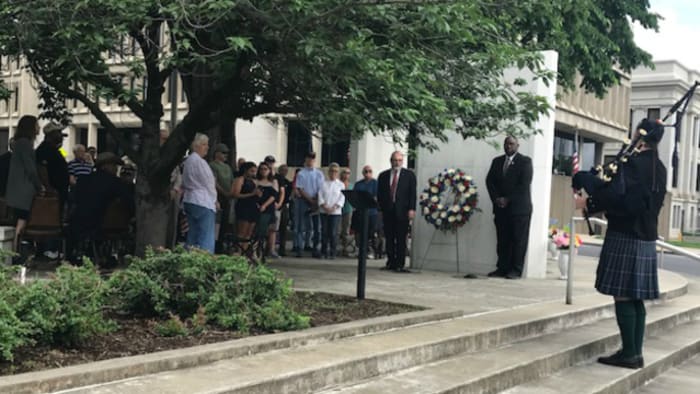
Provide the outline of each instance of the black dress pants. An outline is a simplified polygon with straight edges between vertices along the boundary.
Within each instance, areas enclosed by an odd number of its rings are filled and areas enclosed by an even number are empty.
[[[408,214],[399,214],[392,212],[385,212],[383,215],[383,221],[387,255],[388,259],[388,268],[393,269],[397,269],[404,268],[406,255],[406,248],[409,223]]]
[[[505,274],[512,272],[522,276],[525,257],[527,250],[531,215],[511,215],[504,213],[495,213],[495,223],[497,231],[497,249],[498,259],[497,266],[498,270]]]

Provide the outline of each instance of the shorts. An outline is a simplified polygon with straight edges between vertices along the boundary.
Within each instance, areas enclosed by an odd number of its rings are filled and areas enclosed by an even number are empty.
[[[30,211],[28,210],[13,208],[14,210],[14,215],[16,219],[29,220],[30,216]]]

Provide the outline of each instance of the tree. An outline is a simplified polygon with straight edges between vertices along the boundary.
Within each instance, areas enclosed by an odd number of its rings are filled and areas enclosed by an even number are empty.
[[[236,147],[232,132],[233,121],[272,112],[298,115],[312,129],[321,131],[325,137],[344,136],[358,137],[367,132],[391,134],[397,142],[405,140],[403,130],[411,130],[411,143],[432,147],[432,140],[446,140],[445,130],[455,130],[465,138],[487,138],[496,131],[527,134],[538,116],[549,109],[542,97],[516,92],[503,79],[502,70],[513,65],[532,69],[540,79],[552,77],[540,69],[540,57],[533,49],[585,48],[586,41],[574,43],[562,21],[579,15],[567,7],[552,6],[548,0],[459,1],[353,0],[119,0],[7,0],[0,5],[0,53],[24,57],[40,88],[43,114],[66,121],[70,115],[64,104],[66,99],[79,99],[111,134],[118,136],[118,128],[99,105],[99,98],[116,99],[142,121],[139,147],[129,154],[139,166],[137,185],[137,216],[140,246],[163,244],[167,179],[185,152],[196,131],[213,129],[226,132],[219,137]],[[647,60],[634,45],[635,51],[582,59],[575,50],[563,51],[561,79],[570,84],[576,69],[583,74],[585,83],[603,90],[615,82],[610,76],[613,64],[634,65]],[[174,70],[182,79],[190,110],[163,147],[159,146],[158,131],[163,112],[161,101],[164,85]],[[147,83],[143,97],[119,81],[122,76],[146,77]],[[627,8],[604,14],[617,27],[638,16]],[[581,33],[605,30],[595,19],[576,20]],[[586,1],[588,12],[600,11],[603,5],[614,1]],[[132,57],[128,43],[133,41],[139,53]],[[112,66],[107,59],[116,57],[119,67]],[[539,6],[548,11],[538,16]],[[646,13],[646,6],[634,9]]]

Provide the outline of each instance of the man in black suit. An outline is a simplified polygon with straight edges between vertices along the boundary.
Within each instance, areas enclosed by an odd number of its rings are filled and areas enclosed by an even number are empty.
[[[388,261],[385,269],[391,270],[395,272],[411,272],[405,268],[406,244],[410,221],[415,217],[416,201],[416,178],[414,173],[409,170],[402,168],[404,158],[401,152],[396,151],[391,156],[391,169],[381,173],[378,178],[378,189],[377,198],[383,221]]]
[[[516,138],[510,136],[505,139],[504,144],[505,155],[499,156],[493,159],[486,181],[488,192],[493,205],[497,235],[497,252],[498,256],[497,269],[489,274],[490,277],[504,277],[510,279],[516,279],[521,277],[528,244],[529,231],[532,208],[530,188],[533,175],[532,162],[530,158],[518,153],[519,144]]]

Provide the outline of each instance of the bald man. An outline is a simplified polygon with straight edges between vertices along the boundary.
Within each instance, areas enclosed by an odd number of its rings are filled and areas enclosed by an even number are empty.
[[[404,156],[401,152],[397,151],[391,155],[391,169],[385,171],[380,174],[378,180],[378,190],[377,197],[383,221],[388,261],[385,269],[401,273],[410,271],[404,267],[405,263],[407,238],[410,222],[415,216],[416,202],[416,178],[413,172],[403,167]]]
[[[497,269],[489,274],[490,277],[503,277],[509,279],[519,279],[523,273],[525,256],[527,251],[532,205],[530,188],[533,176],[532,162],[530,158],[518,153],[519,144],[515,137],[509,136],[504,141],[504,154],[493,159],[491,166],[486,179],[486,183],[490,198],[493,204],[494,219],[497,232],[497,252],[498,256]]]

